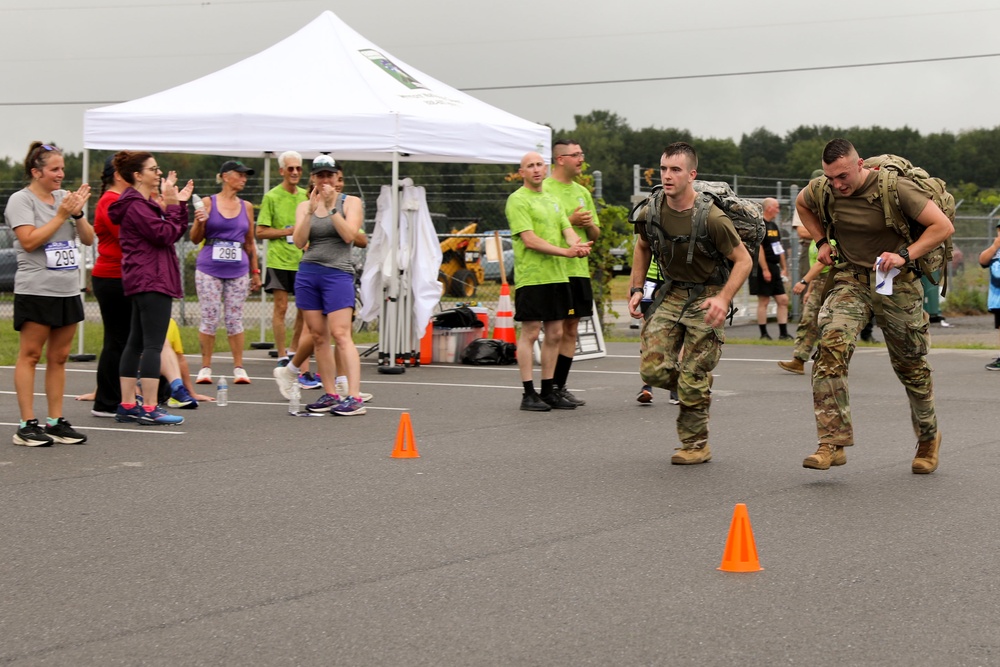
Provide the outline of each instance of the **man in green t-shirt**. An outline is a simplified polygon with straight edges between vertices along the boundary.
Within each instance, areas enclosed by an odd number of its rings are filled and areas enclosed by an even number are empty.
[[[635,225],[639,236],[635,244],[630,285],[629,312],[634,317],[639,316],[644,283],[656,244],[665,279],[663,301],[647,315],[641,333],[640,375],[645,383],[678,392],[680,403],[676,429],[682,446],[670,459],[676,465],[700,464],[712,459],[708,439],[708,427],[712,373],[720,358],[725,337],[723,325],[734,296],[750,273],[752,260],[729,218],[714,204],[703,214],[708,236],[717,251],[733,263],[724,284],[716,262],[697,242],[689,263],[688,252],[693,227],[696,198],[693,182],[697,174],[697,154],[692,146],[681,141],[667,145],[660,159],[660,173],[663,191],[659,220],[663,232],[654,239],[647,238],[646,224]],[[655,219],[646,211],[639,214],[642,221]]]
[[[285,319],[288,307],[289,295],[294,293],[295,278],[303,252],[292,243],[292,233],[295,223],[295,211],[298,204],[308,199],[307,191],[297,185],[302,175],[302,156],[294,151],[286,151],[278,157],[279,172],[283,181],[264,195],[256,225],[256,239],[267,240],[265,291],[273,296],[272,328],[279,358],[286,361],[290,356],[287,344]],[[296,346],[302,330],[303,322],[301,311],[296,310],[292,344]]]
[[[819,336],[812,372],[814,412],[819,443],[817,451],[802,462],[805,468],[823,470],[846,463],[845,448],[855,444],[846,376],[859,332],[873,313],[882,329],[892,368],[906,389],[917,446],[911,469],[916,475],[936,471],[941,438],[935,411],[931,369],[925,358],[929,347],[927,315],[922,311],[922,289],[911,262],[942,243],[954,230],[952,222],[916,183],[900,175],[896,190],[898,210],[910,221],[925,227],[918,239],[911,243],[886,222],[877,171],[866,167],[852,144],[844,139],[833,139],[824,148],[822,160],[825,181],[814,180],[797,195],[796,206],[802,222],[816,241],[819,262],[834,267],[833,285],[824,298],[818,317]],[[829,227],[837,242],[835,250],[829,243],[822,219],[832,220]],[[814,198],[814,191],[824,185],[823,200],[830,203],[825,210]],[[875,282],[895,268],[899,274],[877,286]]]
[[[517,359],[524,390],[520,409],[531,411],[548,411],[552,409],[574,409],[576,405],[554,389],[554,372],[563,330],[563,321],[569,314],[571,297],[566,266],[561,258],[586,257],[590,252],[592,242],[582,242],[558,202],[544,193],[542,186],[547,170],[544,160],[536,151],[522,157],[519,172],[524,184],[507,199],[505,211],[512,237],[517,275],[514,319],[522,324],[517,345]],[[532,380],[534,344],[543,328],[545,334],[541,349],[541,395],[536,393]]]
[[[569,139],[560,139],[553,144],[553,163],[550,176],[543,181],[543,192],[557,201],[576,232],[592,242],[600,236],[600,228],[596,208],[589,190],[574,179],[581,174],[585,156],[579,144]],[[565,388],[577,345],[578,329],[580,318],[593,316],[593,295],[588,258],[584,257],[564,258],[571,292],[570,313],[563,322],[563,335],[555,366],[554,377],[555,390],[579,407],[586,403],[572,394]]]

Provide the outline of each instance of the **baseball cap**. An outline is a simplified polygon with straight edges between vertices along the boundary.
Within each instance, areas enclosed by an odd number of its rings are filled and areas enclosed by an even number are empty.
[[[223,163],[219,171],[220,175],[230,171],[237,171],[237,172],[249,175],[254,175],[254,170],[246,166],[240,161],[231,160]]]
[[[814,179],[820,177],[824,175],[824,173],[822,169],[817,169],[812,172],[810,179]]]
[[[330,172],[339,172],[340,168],[332,157],[325,155],[320,155],[314,159],[311,165],[311,173]]]

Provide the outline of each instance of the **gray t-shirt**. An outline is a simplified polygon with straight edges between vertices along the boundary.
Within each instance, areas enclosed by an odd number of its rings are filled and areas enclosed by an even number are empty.
[[[354,243],[346,243],[341,237],[329,215],[321,218],[313,214],[310,221],[309,245],[302,257],[302,262],[307,262],[341,270],[354,275],[354,270],[351,251]]]
[[[79,266],[82,262],[82,257],[76,244],[76,231],[71,219],[67,219],[47,242],[32,252],[26,252],[20,242],[15,240],[13,245],[17,252],[17,267],[14,290],[15,294],[54,297],[71,297],[80,295],[80,279]],[[6,223],[13,229],[25,225],[43,226],[55,217],[66,190],[54,190],[54,203],[50,205],[43,202],[26,187],[10,196],[4,214]]]

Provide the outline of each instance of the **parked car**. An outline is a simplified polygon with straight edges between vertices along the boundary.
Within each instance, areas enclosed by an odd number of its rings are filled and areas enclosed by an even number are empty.
[[[631,263],[633,258],[634,240],[630,237],[618,246],[610,249],[609,253],[615,258],[615,262],[613,266],[613,275],[629,275],[631,272]]]
[[[15,275],[17,268],[16,250],[13,245],[16,237],[12,229],[3,224],[0,228],[0,292],[13,292]]]
[[[507,282],[513,284],[514,282],[514,253],[511,239],[508,231],[506,235],[501,234],[500,238],[502,250],[504,266],[507,274]],[[489,261],[485,252],[481,261],[485,280],[492,280],[497,282],[501,282],[500,261]],[[483,246],[494,243],[492,238],[488,237],[483,240]]]

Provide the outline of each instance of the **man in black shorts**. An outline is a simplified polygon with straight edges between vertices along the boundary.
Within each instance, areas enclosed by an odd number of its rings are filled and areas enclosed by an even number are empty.
[[[555,199],[577,233],[592,242],[600,236],[600,228],[596,208],[589,190],[574,179],[581,174],[585,157],[580,145],[571,139],[561,139],[554,143],[551,175],[543,181],[543,192]],[[563,324],[563,336],[555,365],[554,380],[556,391],[569,401],[581,407],[585,402],[566,390],[566,383],[577,345],[579,319],[593,316],[593,294],[588,259],[584,257],[564,258],[571,294],[570,312]]]
[[[777,305],[777,319],[779,327],[779,340],[794,340],[787,332],[788,305],[789,300],[784,283],[788,276],[785,253],[781,241],[779,229],[775,221],[779,211],[779,204],[776,199],[768,198],[763,201],[763,215],[766,226],[766,235],[760,247],[758,261],[758,269],[755,276],[751,276],[749,283],[750,294],[758,296],[757,313],[757,320],[760,330],[760,339],[772,339],[767,330],[767,308],[769,300],[773,297]]]
[[[522,324],[517,349],[517,358],[524,390],[520,409],[531,411],[548,411],[552,409],[574,409],[576,405],[554,390],[554,372],[563,330],[563,322],[572,307],[569,282],[563,257],[587,257],[593,242],[581,242],[565,213],[556,201],[543,193],[542,184],[548,168],[540,154],[531,151],[522,158],[519,171],[524,185],[508,197],[505,211],[512,235],[517,275],[514,319]],[[542,383],[541,397],[536,392],[532,381],[533,363],[533,347],[543,327],[545,334],[541,349]]]

